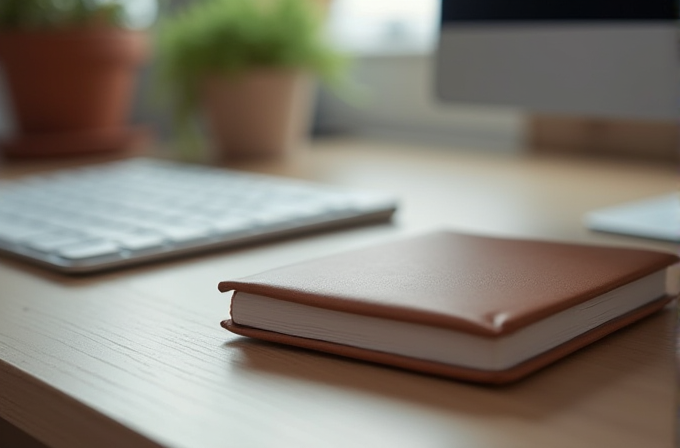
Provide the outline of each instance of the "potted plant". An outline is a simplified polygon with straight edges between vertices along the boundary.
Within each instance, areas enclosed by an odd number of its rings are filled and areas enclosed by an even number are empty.
[[[19,156],[56,155],[120,149],[130,143],[137,133],[125,124],[132,99],[136,70],[149,51],[145,32],[128,29],[128,18],[123,2],[107,0],[3,0],[0,4],[0,60],[16,124],[16,134],[2,144],[5,154]]]
[[[175,125],[183,148],[195,152],[197,146],[196,116],[203,118],[218,158],[284,155],[299,143],[307,129],[310,106],[308,75],[317,75],[324,81],[334,84],[340,79],[343,63],[342,57],[327,44],[322,35],[323,8],[312,0],[207,0],[190,6],[162,22],[159,31],[159,56],[161,83],[172,96]]]

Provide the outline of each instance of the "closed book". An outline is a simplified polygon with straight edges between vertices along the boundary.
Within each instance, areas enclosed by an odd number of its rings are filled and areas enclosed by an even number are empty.
[[[515,381],[611,333],[664,307],[672,298],[666,291],[666,269],[679,260],[674,254],[647,250],[492,237],[441,231],[283,267],[238,280],[220,282],[219,289],[224,292],[231,291],[231,318],[221,325],[237,334],[432,374],[477,382],[504,383]]]

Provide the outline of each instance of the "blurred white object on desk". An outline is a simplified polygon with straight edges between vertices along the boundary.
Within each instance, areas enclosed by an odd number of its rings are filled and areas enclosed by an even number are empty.
[[[585,224],[589,229],[648,238],[680,242],[680,199],[677,194],[669,194],[592,211],[585,216]]]

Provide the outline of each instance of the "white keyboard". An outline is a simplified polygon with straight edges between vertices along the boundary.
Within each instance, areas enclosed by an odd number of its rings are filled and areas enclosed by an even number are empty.
[[[0,251],[64,272],[75,273],[90,272],[205,250],[260,241],[274,237],[357,223],[389,219],[396,207],[395,199],[381,194],[351,191],[301,181],[149,159],[135,159],[0,182]]]

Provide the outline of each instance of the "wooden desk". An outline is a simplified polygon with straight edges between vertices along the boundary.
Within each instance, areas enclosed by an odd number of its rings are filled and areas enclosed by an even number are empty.
[[[243,276],[288,263],[441,227],[490,234],[673,249],[673,245],[587,232],[579,222],[584,212],[601,206],[671,191],[676,187],[675,168],[632,163],[504,156],[352,141],[316,143],[313,152],[291,163],[243,164],[241,168],[395,192],[404,199],[393,223],[338,231],[88,277],[65,277],[7,259],[0,259],[0,417],[52,447],[69,447],[310,447],[385,446],[394,447],[672,447],[675,418],[674,309],[666,310],[603,340],[510,387],[482,387],[235,337],[218,326],[228,314],[227,298],[216,291],[218,280]],[[4,167],[4,176],[38,168],[30,164]]]

